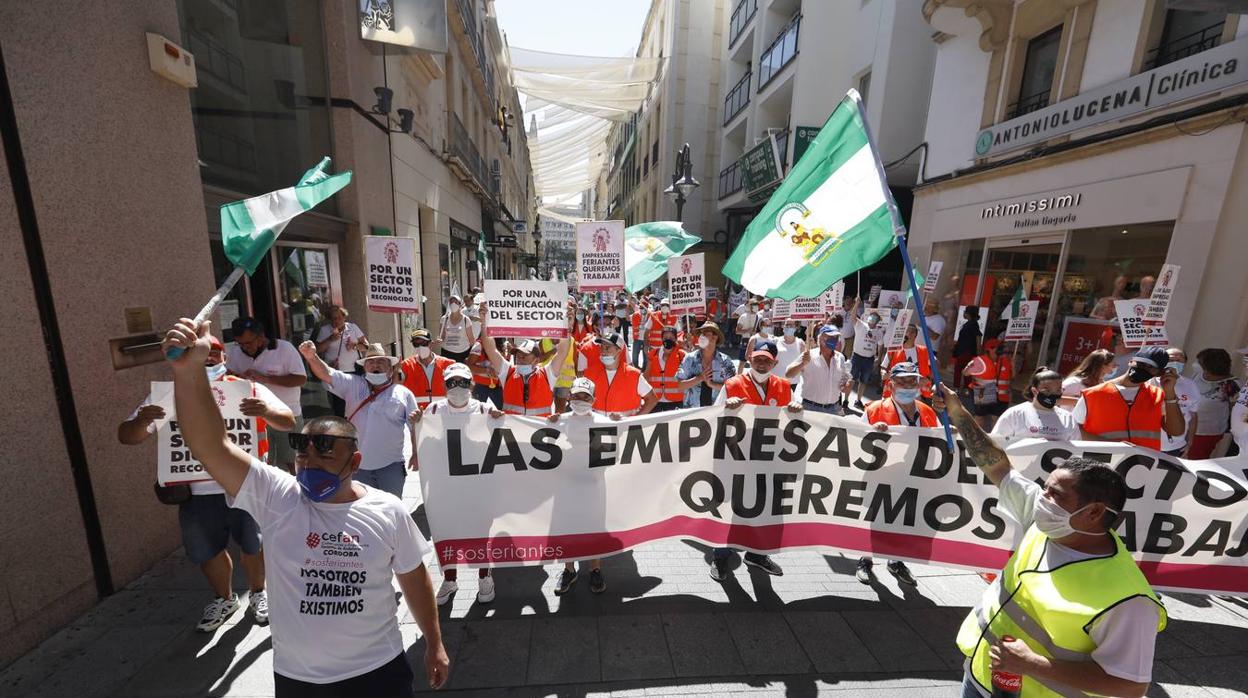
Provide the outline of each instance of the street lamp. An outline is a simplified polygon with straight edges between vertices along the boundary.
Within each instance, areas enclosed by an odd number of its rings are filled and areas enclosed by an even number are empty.
[[[692,192],[701,185],[691,175],[692,164],[689,144],[685,143],[677,154],[675,167],[672,177],[672,184],[663,193],[673,199],[677,208],[677,220],[683,222],[683,206]]]

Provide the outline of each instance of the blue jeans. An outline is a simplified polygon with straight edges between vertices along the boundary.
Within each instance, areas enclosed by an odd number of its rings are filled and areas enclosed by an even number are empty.
[[[402,500],[403,488],[407,475],[406,464],[401,461],[397,461],[378,469],[370,470],[361,470],[356,473],[353,479],[368,486],[388,492]]]
[[[721,560],[730,556],[732,549],[730,548],[715,548],[713,551],[713,558],[717,560]],[[767,558],[769,556],[752,552],[747,552],[743,554],[746,559],[757,560],[762,560]]]
[[[825,406],[821,406],[807,400],[803,399],[802,404],[804,410],[809,411],[837,415],[844,415],[844,411],[839,404],[835,403]],[[838,394],[836,397],[840,397]]]
[[[643,360],[645,356],[646,343],[643,340],[635,338],[632,342],[632,366],[639,368],[643,368]]]

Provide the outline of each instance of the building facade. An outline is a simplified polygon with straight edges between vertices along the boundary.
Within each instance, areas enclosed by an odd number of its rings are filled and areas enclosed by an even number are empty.
[[[896,163],[888,168],[888,180],[904,217],[909,214],[909,192],[917,173],[917,157],[905,158],[923,139],[934,49],[917,0],[870,0],[863,2],[823,2],[816,0],[738,0],[724,17],[717,139],[719,150],[714,196],[725,219],[725,233],[718,241],[730,251],[748,225],[851,87],[857,90],[865,102],[868,119],[885,163]],[[890,259],[863,273],[865,283],[895,284],[900,270],[900,259]]]
[[[686,253],[706,252],[709,283],[721,285],[718,275],[724,259],[722,248],[713,244],[724,220],[716,206],[711,177],[718,159],[718,127],[719,81],[727,6],[726,0],[653,0],[644,24],[637,56],[667,58],[652,93],[632,120],[614,125],[608,137],[608,157],[596,193],[595,218],[624,220],[627,224],[676,219],[676,204],[662,192],[671,185],[677,153],[686,142],[691,148],[693,177],[702,184],[688,197],[682,212],[684,227],[704,240]]]
[[[127,447],[117,443],[116,427],[167,372],[157,346],[160,335],[176,318],[193,315],[231,269],[220,246],[219,205],[293,185],[304,171],[328,154],[333,172],[353,170],[352,185],[291,223],[254,275],[241,281],[212,320],[228,342],[232,317],[255,315],[277,336],[297,343],[315,332],[331,305],[342,304],[371,339],[403,351],[403,330],[392,315],[367,311],[363,246],[367,235],[418,237],[416,265],[427,300],[423,314],[404,317],[406,325],[437,324],[448,289],[480,284],[475,252],[484,232],[492,275],[513,277],[536,263],[537,241],[528,150],[515,91],[506,78],[506,52],[488,0],[457,0],[446,5],[450,51],[443,56],[363,41],[357,3],[181,0],[175,2],[90,5],[7,3],[0,6],[0,48],[8,93],[0,96],[0,123],[6,144],[0,178],[0,241],[11,272],[0,277],[12,305],[7,337],[24,369],[13,380],[24,409],[7,411],[5,434],[24,448],[0,460],[0,472],[20,488],[0,517],[10,534],[0,546],[6,569],[0,612],[0,666],[7,663],[105,595],[115,593],[179,545],[176,508],[159,504],[153,495],[155,444]],[[148,31],[194,57],[195,87],[188,89],[154,72],[148,59]],[[311,381],[303,391],[309,414],[325,401],[323,387]],[[90,118],[65,118],[74,105],[90,105]],[[74,51],[47,53],[48,45],[75,46]]]
[[[1166,323],[1169,341],[1195,354],[1208,346],[1233,350],[1248,343],[1248,280],[1242,272],[1248,241],[1239,231],[1246,212],[1245,129],[1237,111],[1248,98],[1248,24],[1241,15],[1191,10],[1182,2],[1120,0],[967,2],[927,0],[922,11],[936,33],[936,59],[926,140],[929,149],[922,181],[915,192],[910,248],[916,258],[944,262],[938,293],[950,318],[966,304],[987,307],[988,337],[1002,332],[1001,311],[1020,285],[1040,309],[1035,332],[1021,351],[1019,376],[1042,364],[1067,372],[1093,348],[1112,348],[1121,310],[1137,305],[1117,302],[1147,298],[1168,264],[1180,267]]]

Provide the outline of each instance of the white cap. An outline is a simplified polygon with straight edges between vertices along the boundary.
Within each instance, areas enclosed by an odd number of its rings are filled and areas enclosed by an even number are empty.
[[[443,380],[457,377],[471,380],[472,376],[471,370],[467,365],[458,362],[448,365],[443,371]]]
[[[532,354],[536,351],[537,347],[536,343],[531,339],[522,339],[515,343],[514,347],[517,351],[528,354]]]
[[[574,379],[569,392],[570,395],[579,393],[586,394],[593,398],[595,394],[595,385],[590,379],[583,377],[579,377]]]

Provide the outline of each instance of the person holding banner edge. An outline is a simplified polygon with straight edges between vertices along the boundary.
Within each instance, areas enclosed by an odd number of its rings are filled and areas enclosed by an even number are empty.
[[[272,606],[275,694],[279,697],[306,695],[411,695],[412,674],[402,650],[391,583],[396,578],[409,609],[426,641],[425,667],[431,688],[440,688],[446,681],[450,663],[443,645],[430,576],[422,559],[432,551],[399,500],[388,494],[352,481],[360,463],[355,426],[335,416],[313,419],[289,439],[296,453],[297,477],[266,466],[231,444],[202,367],[209,349],[210,323],[183,318],[166,334],[161,346],[173,370],[175,403],[186,442],[212,476],[240,508],[254,515],[269,541],[269,581],[276,592]],[[352,531],[344,542],[365,566],[354,575],[342,570],[301,567],[301,561],[314,555],[324,558],[319,531]],[[332,572],[356,589],[360,597],[353,602],[328,602],[306,598],[301,574]]]
[[[1167,612],[1115,532],[1128,495],[1125,479],[1108,465],[1078,456],[1057,464],[1043,488],[1012,469],[1007,455],[978,424],[953,391],[942,385],[939,389],[971,459],[1000,490],[999,505],[1026,530],[1016,552],[963,623],[956,642],[967,659],[962,696],[968,698],[991,695],[993,673],[1021,675],[1021,696],[1088,694],[1142,697],[1150,685],[1156,636],[1167,625]]]

